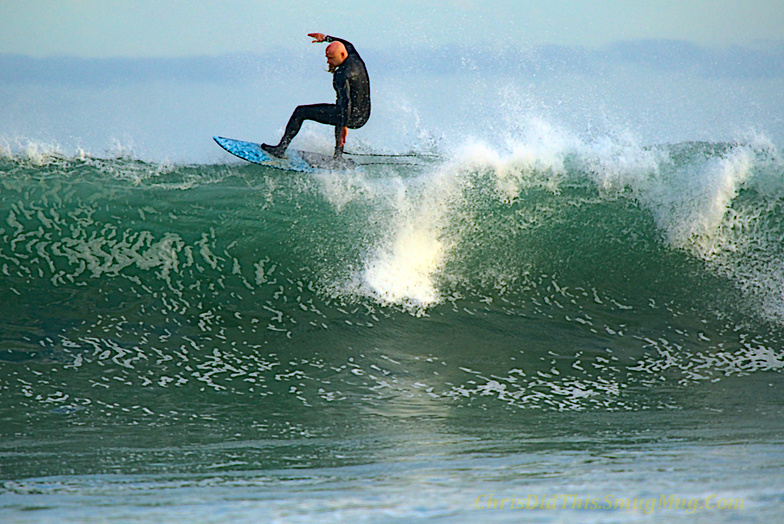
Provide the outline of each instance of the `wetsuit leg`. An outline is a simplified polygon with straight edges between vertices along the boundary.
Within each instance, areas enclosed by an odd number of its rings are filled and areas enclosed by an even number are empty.
[[[314,104],[298,106],[294,111],[288,122],[283,136],[277,146],[270,146],[266,144],[262,144],[262,148],[275,156],[283,156],[287,147],[300,130],[302,125],[305,120],[310,120],[324,124],[338,126],[340,115],[337,105],[333,104]]]
[[[342,132],[342,127],[335,125],[335,144],[334,158],[340,158],[343,153],[344,146],[339,146],[340,136]]]

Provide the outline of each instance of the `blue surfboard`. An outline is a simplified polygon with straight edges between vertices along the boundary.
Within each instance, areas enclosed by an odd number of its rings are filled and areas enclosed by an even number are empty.
[[[347,158],[336,159],[328,155],[291,149],[287,149],[285,158],[278,158],[269,154],[261,148],[259,144],[222,137],[213,137],[218,144],[229,153],[242,159],[253,163],[283,170],[301,172],[313,172],[321,170],[337,170],[358,169],[359,165]]]

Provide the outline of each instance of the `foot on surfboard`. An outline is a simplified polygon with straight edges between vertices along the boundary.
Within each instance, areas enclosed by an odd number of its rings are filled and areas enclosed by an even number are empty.
[[[273,146],[266,144],[261,144],[261,147],[264,151],[277,158],[285,158],[285,152],[286,148],[279,146]]]

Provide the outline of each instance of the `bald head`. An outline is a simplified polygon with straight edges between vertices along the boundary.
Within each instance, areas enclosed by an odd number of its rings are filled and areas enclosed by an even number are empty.
[[[344,62],[348,55],[348,53],[344,44],[338,41],[333,41],[326,47],[325,54],[329,67],[329,71],[332,72]]]

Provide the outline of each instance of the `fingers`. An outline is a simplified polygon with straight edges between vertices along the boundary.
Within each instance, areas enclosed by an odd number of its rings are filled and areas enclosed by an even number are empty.
[[[315,43],[319,43],[324,41],[325,39],[325,35],[321,33],[309,33],[308,36],[314,39],[313,42]]]

